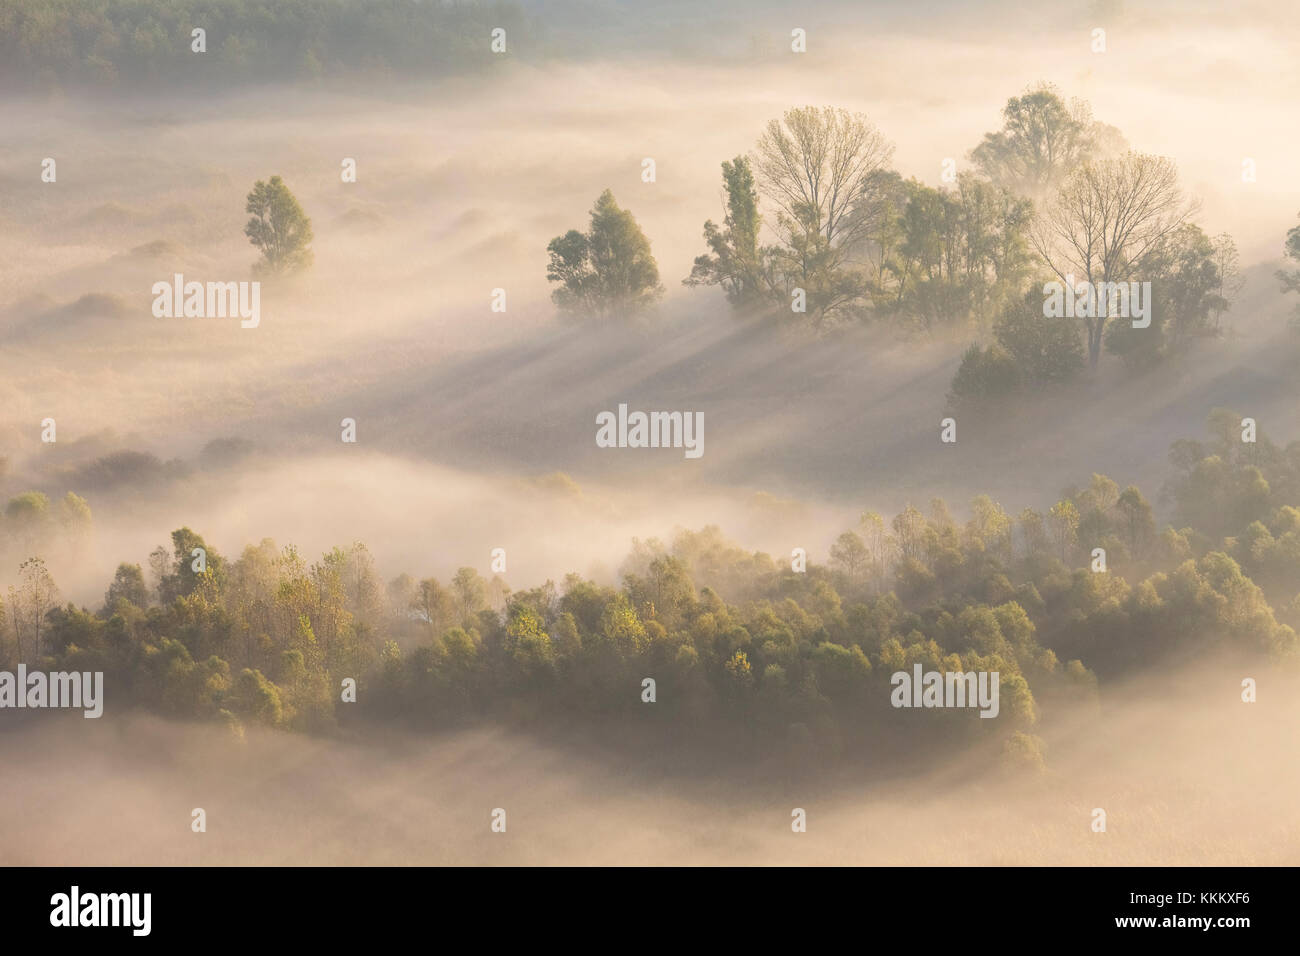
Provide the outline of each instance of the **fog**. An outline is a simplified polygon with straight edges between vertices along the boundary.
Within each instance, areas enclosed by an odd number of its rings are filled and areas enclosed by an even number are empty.
[[[1099,471],[1158,500],[1170,441],[1200,435],[1211,408],[1234,407],[1279,443],[1297,438],[1295,357],[1274,272],[1300,203],[1294,122],[1300,27],[1276,5],[1082,4],[1031,12],[1007,3],[976,13],[946,4],[828,5],[794,15],[768,3],[746,22],[735,6],[655,5],[525,3],[547,28],[533,47],[474,76],[183,94],[0,94],[0,452],[0,495],[77,492],[91,504],[95,529],[81,550],[47,555],[64,598],[98,608],[118,561],[138,562],[185,524],[230,558],[267,536],[309,554],[363,540],[385,575],[446,576],[506,548],[509,585],[524,589],[575,571],[612,584],[632,541],[715,524],[746,548],[824,561],[832,540],[869,508],[886,514],[942,496],[960,519],[971,496],[989,492],[1010,512],[1046,505]],[[1051,771],[1043,778],[1008,777],[988,753],[956,757],[804,774],[760,761],[709,775],[669,757],[588,742],[569,727],[551,734],[488,726],[430,738],[376,732],[343,741],[168,723],[145,715],[30,720],[0,738],[6,775],[0,863],[953,863],[1300,863],[1295,690],[1268,689],[1251,708],[1236,700],[1241,676],[1219,668],[1105,689],[1101,712],[1057,714],[1043,731]],[[894,167],[934,186],[947,156],[961,168],[1008,98],[1042,79],[1086,100],[1138,150],[1173,157],[1205,232],[1235,237],[1245,278],[1222,341],[1138,379],[1111,363],[1006,422],[959,419],[956,446],[939,443],[946,392],[967,341],[900,340],[876,328],[820,339],[740,322],[717,290],[684,288],[706,219],[722,218],[719,163],[751,149],[765,123],[795,105],[832,105],[864,112],[895,146]],[[578,328],[555,318],[545,274],[549,239],[585,224],[593,201],[608,186],[650,237],[667,294],[653,318],[613,329]],[[242,233],[248,189],[281,174],[314,222],[314,269],[265,288],[256,330],[234,320],[153,318],[154,281],[247,279],[255,254]],[[704,456],[689,461],[678,448],[612,453],[595,445],[596,414],[619,407],[704,413]],[[93,463],[121,450],[157,458],[114,475]],[[808,29],[809,53],[788,54],[791,27]],[[488,832],[489,811],[508,807],[509,833]],[[188,832],[192,806],[208,809],[209,833]],[[1089,832],[1091,808],[1108,808],[1110,833]],[[793,806],[809,809],[809,833],[789,833]],[[1089,54],[1089,30],[1107,27],[1109,51]],[[0,587],[13,582],[19,557],[11,542]],[[39,182],[41,158],[57,159],[57,183]],[[356,419],[358,444],[340,443],[341,419]],[[339,182],[344,157],[357,160],[357,183]],[[40,442],[42,419],[57,420],[58,442]],[[1244,157],[1256,160],[1259,181],[1242,183]],[[640,181],[644,157],[656,160],[656,182]],[[496,288],[508,292],[507,312],[489,309]]]
[[[372,864],[377,865],[1294,865],[1300,861],[1300,812],[1293,798],[1300,776],[1295,724],[1300,715],[1295,678],[1218,663],[1109,686],[1100,708],[1061,713],[1043,728],[1050,769],[1045,775],[1007,771],[991,753],[930,751],[836,766],[796,768],[760,754],[744,759],[649,746],[633,726],[607,732],[600,744],[573,730],[485,728],[426,738],[378,731],[347,743],[251,730],[242,742],[219,728],[171,723],[139,716],[94,720],[38,714],[19,732],[0,734],[0,756],[6,767],[6,813],[0,823],[0,865]],[[1241,676],[1259,680],[1259,702],[1245,706],[1238,697]],[[807,833],[791,833],[791,810],[807,811]],[[206,811],[207,832],[190,831],[192,809]],[[491,813],[506,810],[506,833],[490,832]],[[1091,830],[1096,808],[1106,810],[1106,833]]]

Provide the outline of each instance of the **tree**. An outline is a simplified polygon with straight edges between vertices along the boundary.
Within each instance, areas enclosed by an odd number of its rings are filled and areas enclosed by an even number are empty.
[[[473,568],[460,567],[451,581],[451,589],[455,599],[458,620],[463,623],[474,615],[486,605],[486,587],[481,577]]]
[[[1284,245],[1284,256],[1300,264],[1300,226],[1295,226],[1288,231]],[[1300,292],[1300,268],[1277,270],[1276,276],[1281,281],[1283,292]],[[1296,322],[1300,322],[1300,305],[1296,306]]]
[[[585,234],[575,229],[552,240],[547,247],[550,258],[547,275],[549,281],[562,284],[552,292],[552,300],[564,312],[577,317],[604,319],[629,316],[648,308],[662,295],[657,264],[650,250],[650,243],[630,212],[619,207],[611,191],[606,189],[597,200],[591,212],[591,230]]]
[[[69,491],[59,502],[59,522],[68,540],[79,546],[84,543],[91,530],[92,524],[91,510],[85,499]]]
[[[1230,304],[1244,285],[1244,278],[1240,272],[1238,251],[1232,237],[1224,232],[1212,239],[1212,258],[1217,274],[1218,283],[1214,291],[1222,302],[1222,307],[1216,304],[1211,310],[1215,330],[1219,330],[1220,316],[1230,308]],[[1300,253],[1300,240],[1296,245]]]
[[[163,573],[159,582],[160,604],[171,604],[176,598],[190,595],[205,577],[219,588],[225,578],[225,566],[223,557],[208,545],[201,536],[187,527],[172,532],[173,553],[171,567]],[[202,555],[196,555],[194,551],[201,551]],[[151,568],[154,562],[151,554]]]
[[[1105,342],[1107,351],[1120,356],[1128,365],[1137,367],[1154,364],[1182,350],[1193,340],[1216,336],[1218,332],[1218,317],[1231,306],[1229,296],[1238,282],[1234,274],[1236,254],[1231,238],[1224,235],[1213,240],[1191,222],[1183,224],[1168,235],[1151,254],[1144,272],[1151,277],[1151,325],[1146,328],[1134,328],[1131,323],[1117,322],[1108,326]]]
[[[1127,546],[1134,556],[1140,556],[1156,532],[1151,506],[1136,486],[1130,485],[1121,492],[1115,506],[1120,516],[1120,526]]]
[[[967,349],[951,383],[948,401],[951,406],[973,405],[981,406],[1007,398],[1017,391],[1021,384],[1019,371],[1015,361],[1002,347],[996,344],[983,348],[977,344],[971,344]]]
[[[1063,284],[1089,282],[1092,289],[1109,288],[1112,283],[1151,279],[1149,270],[1168,237],[1188,220],[1196,205],[1183,200],[1174,163],[1166,158],[1128,152],[1121,158],[1087,162],[1072,174],[1036,221],[1030,235],[1034,248]],[[1098,294],[1094,316],[1085,316],[1090,366],[1096,367],[1113,302],[1108,294]]]
[[[758,142],[753,162],[761,192],[777,206],[774,229],[782,244],[771,251],[774,276],[772,295],[788,307],[794,288],[805,290],[807,314],[815,328],[852,311],[862,300],[869,288],[860,270],[849,267],[851,259],[864,255],[866,244],[882,224],[880,195],[893,147],[864,116],[839,109],[806,107],[787,111],[781,120],[771,120]]]
[[[1067,499],[1062,499],[1049,510],[1048,519],[1052,534],[1055,538],[1060,552],[1060,557],[1063,562],[1068,562],[1070,554],[1076,544],[1080,518],[1079,512],[1073,502]]]
[[[970,158],[991,181],[1007,189],[1035,198],[1045,195],[1057,187],[1072,170],[1088,159],[1121,147],[1123,140],[1116,129],[1093,121],[1090,109],[1084,101],[1076,99],[1067,106],[1053,85],[1044,83],[1028,89],[1021,96],[1009,98],[1003,110],[1004,123],[1000,131],[986,134],[982,143],[971,151]]]
[[[850,246],[866,236],[871,225],[858,208],[873,175],[886,167],[894,148],[864,116],[839,109],[806,107],[787,111],[782,120],[771,120],[758,142],[756,165],[764,193],[775,202],[788,227],[797,222],[804,223],[834,246]]]
[[[255,274],[273,275],[296,272],[310,267],[314,258],[310,245],[314,238],[310,219],[306,217],[298,201],[278,175],[271,177],[269,182],[258,181],[247,197],[246,212],[252,215],[244,231],[250,242],[260,250],[262,257],[254,268]]]
[[[149,581],[152,594],[163,604],[169,603],[169,599],[165,592],[172,563],[172,558],[163,545],[158,545],[150,553],[148,557]]]
[[[141,566],[137,564],[120,563],[117,569],[112,583],[105,594],[105,610],[109,615],[113,612],[119,600],[124,600],[138,608],[147,608],[149,604],[148,591]]]
[[[10,499],[6,506],[4,514],[7,522],[13,530],[12,533],[19,538],[25,548],[29,550],[34,549],[42,541],[50,519],[48,497],[40,492],[27,492]]]
[[[1070,381],[1084,366],[1084,354],[1078,320],[1068,316],[1045,316],[1041,294],[1035,289],[1030,289],[1026,295],[1005,310],[995,325],[995,336],[999,345],[1010,355],[1016,367],[1018,380],[1023,385],[1047,385]]]
[[[862,573],[868,568],[869,553],[863,539],[852,531],[844,531],[830,548],[830,561],[832,566],[845,572],[852,584],[856,586]]]
[[[987,329],[990,318],[1019,290],[1029,270],[1030,256],[1024,233],[1032,216],[1032,202],[968,173],[962,173],[954,189],[934,189],[914,181],[905,185],[908,198],[899,221],[899,241],[887,263],[896,280],[895,306],[907,322],[925,332],[939,325],[955,326],[971,321],[978,329]]]
[[[878,591],[883,589],[886,573],[896,547],[896,542],[887,530],[883,517],[877,512],[869,511],[862,514],[859,521],[860,536],[867,551],[869,566],[874,585]]]
[[[415,612],[418,619],[428,625],[431,637],[437,637],[453,623],[452,618],[455,612],[453,597],[444,590],[435,578],[429,578],[420,581],[410,602],[410,609]]]
[[[1043,515],[1034,508],[1024,508],[1018,517],[1027,555],[1031,557],[1047,550],[1049,540]]]
[[[1013,524],[1011,517],[1003,510],[1002,506],[983,493],[971,500],[971,518],[967,526],[968,533],[981,542],[986,551],[993,553],[1005,561],[1009,561],[1012,554]]]
[[[923,514],[910,503],[892,521],[896,544],[899,552],[904,559],[915,559],[920,557],[923,532],[926,524]]]
[[[36,662],[41,657],[43,649],[43,638],[46,631],[46,615],[59,603],[59,591],[42,558],[34,557],[26,560],[19,567],[19,584],[17,588],[10,586],[8,604],[20,662]]]
[[[704,226],[704,237],[711,253],[696,257],[691,274],[682,284],[689,286],[720,285],[733,305],[743,307],[755,304],[770,294],[763,272],[763,265],[758,240],[761,217],[758,211],[758,196],[750,162],[745,156],[740,156],[722,164],[726,211],[723,230],[709,219]]]

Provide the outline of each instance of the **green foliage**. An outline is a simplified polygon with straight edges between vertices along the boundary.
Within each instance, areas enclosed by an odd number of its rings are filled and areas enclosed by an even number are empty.
[[[113,582],[105,594],[105,607],[111,614],[117,607],[120,600],[140,610],[149,606],[148,591],[141,567],[137,564],[120,563],[118,567]]]
[[[983,349],[977,344],[972,344],[965,352],[951,385],[948,401],[953,405],[982,405],[1008,398],[1019,390],[1021,381],[1019,370],[1012,356],[998,345],[991,345]]]
[[[489,30],[500,25],[512,34],[526,23],[515,3],[423,3],[411,0],[358,3],[354,0],[0,0],[0,76],[6,89],[87,86],[97,89],[227,87],[253,83],[350,75],[426,75],[484,67]],[[198,24],[207,30],[207,53],[192,53],[191,30]]]
[[[1003,757],[1007,766],[1014,770],[1022,770],[1041,771],[1045,769],[1044,746],[1042,739],[1034,735],[1016,731],[1003,744]]]
[[[1044,83],[1031,88],[1020,96],[1009,98],[1003,110],[1004,123],[1001,130],[987,134],[970,156],[986,177],[1005,188],[1030,196],[1040,196],[1059,185],[1069,171],[1091,157],[1115,151],[1123,145],[1122,138],[1115,129],[1094,121],[1086,104],[1077,100],[1068,105],[1053,85]]]
[[[591,228],[587,234],[574,229],[551,241],[547,248],[550,258],[547,279],[561,284],[552,293],[553,302],[564,312],[577,317],[604,319],[629,317],[649,307],[662,295],[657,264],[650,251],[650,244],[630,212],[618,206],[611,191],[607,189],[601,194],[591,212]]]
[[[1076,377],[1084,368],[1085,354],[1077,320],[1070,317],[1044,316],[1043,299],[1037,289],[1031,289],[1023,298],[1012,304],[1002,313],[995,326],[995,334],[998,344],[1010,355],[1016,366],[1019,380],[1023,385],[1039,387],[1068,381]]]
[[[1230,239],[1225,236],[1213,241],[1197,225],[1187,223],[1165,238],[1148,258],[1144,273],[1151,282],[1151,325],[1145,328],[1134,328],[1132,322],[1117,320],[1106,326],[1105,341],[1106,350],[1117,355],[1131,368],[1150,367],[1185,349],[1194,340],[1218,334],[1218,317],[1230,307],[1229,294],[1233,276],[1227,272],[1226,257],[1236,255]]]
[[[269,182],[257,181],[247,197],[246,210],[251,216],[243,230],[250,241],[261,253],[261,258],[254,268],[255,274],[274,275],[297,272],[310,267],[314,258],[310,245],[314,238],[310,219],[306,217],[300,205],[279,175],[271,177]]]
[[[759,246],[759,234],[762,218],[758,210],[759,199],[750,162],[745,156],[737,156],[734,160],[722,162],[723,186],[727,197],[724,228],[720,228],[711,220],[705,222],[703,232],[710,253],[696,257],[691,274],[682,284],[690,286],[717,285],[722,287],[732,305],[738,308],[754,307],[771,295],[764,271],[763,254]]]
[[[954,189],[933,189],[915,181],[906,184],[907,199],[899,221],[899,242],[884,260],[886,288],[892,288],[892,311],[910,329],[929,333],[945,327],[987,329],[993,316],[1016,297],[1029,273],[1030,257],[1025,232],[1032,214],[1032,203],[969,173],[959,174]]]
[[[1286,235],[1283,250],[1286,258],[1300,264],[1300,224],[1291,228]],[[1276,275],[1281,283],[1284,292],[1300,292],[1300,267],[1278,270]],[[1292,321],[1293,327],[1300,327],[1300,305],[1296,305],[1295,316]]]
[[[283,718],[283,706],[278,688],[273,684],[258,670],[246,668],[241,671],[235,683],[228,703],[230,711],[248,720],[252,720],[272,727],[281,725]]]
[[[38,532],[49,519],[49,499],[45,494],[38,492],[27,492],[10,499],[5,508],[4,517],[17,534],[33,534]]]
[[[163,576],[164,604],[150,607],[140,566],[120,564],[100,615],[58,604],[57,589],[41,561],[31,560],[4,605],[4,657],[107,672],[122,698],[170,715],[328,733],[353,705],[340,702],[341,680],[355,678],[368,716],[442,727],[484,717],[531,720],[573,714],[604,722],[639,713],[641,679],[658,681],[657,719],[684,732],[797,739],[806,733],[834,748],[899,733],[952,741],[997,734],[1012,765],[1040,766],[1041,742],[1028,734],[1043,713],[1071,701],[1092,701],[1102,680],[1217,647],[1245,659],[1296,659],[1300,595],[1300,442],[1281,450],[1264,438],[1243,447],[1237,415],[1222,409],[1212,415],[1209,441],[1175,443],[1170,455],[1177,471],[1168,491],[1182,526],[1157,533],[1151,507],[1141,492],[1097,473],[1042,514],[1027,508],[1016,519],[988,495],[973,499],[964,525],[937,499],[923,512],[910,504],[891,520],[870,512],[828,544],[830,561],[799,572],[729,543],[716,527],[680,532],[670,544],[635,541],[619,589],[574,576],[525,591],[498,587],[504,603],[486,608],[483,579],[462,567],[446,586],[433,577],[392,589],[403,599],[381,606],[365,546],[333,549],[314,564],[266,540],[229,563],[210,549],[207,572],[186,572],[201,535],[178,528]],[[998,671],[1000,717],[981,721],[966,709],[909,712],[906,732],[889,704],[892,674],[916,666],[943,672]],[[1096,546],[1108,552],[1104,572],[1089,565]]]
[[[870,299],[873,264],[868,257],[870,244],[890,230],[896,211],[891,199],[898,190],[898,176],[885,168],[893,148],[863,116],[839,109],[806,107],[789,110],[765,127],[752,157],[738,157],[722,164],[726,203],[725,230],[706,221],[703,234],[711,253],[697,257],[687,285],[715,284],[722,286],[734,306],[746,313],[776,315],[822,329],[861,316]],[[759,211],[760,192],[771,204],[772,212],[765,217]],[[776,242],[761,244],[760,229],[764,224]]]
[[[951,384],[949,400],[952,405],[983,405],[1019,394],[1026,390],[1048,387],[1070,381],[1081,372],[1085,364],[1085,353],[1078,321],[1070,317],[1045,316],[1042,295],[1032,287],[1025,295],[1005,308],[994,325],[995,343],[982,348],[976,344],[968,348]]]

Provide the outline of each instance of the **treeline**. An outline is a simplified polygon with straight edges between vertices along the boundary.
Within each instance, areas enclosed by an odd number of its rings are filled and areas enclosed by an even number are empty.
[[[834,543],[829,564],[807,566],[734,547],[714,527],[635,545],[616,589],[574,575],[521,592],[462,567],[450,582],[401,576],[383,585],[363,544],[334,550],[314,562],[267,539],[230,561],[186,527],[150,556],[149,568],[123,563],[96,611],[63,603],[40,558],[27,561],[0,612],[0,664],[103,671],[114,707],[134,703],[168,715],[325,732],[360,715],[439,728],[494,715],[532,718],[567,715],[602,722],[644,712],[645,677],[656,681],[655,719],[688,736],[722,734],[839,744],[937,734],[948,740],[998,734],[1016,759],[1041,760],[1033,729],[1041,708],[1092,696],[1097,680],[1227,647],[1243,659],[1295,659],[1300,529],[1300,442],[1278,449],[1263,436],[1247,447],[1231,432],[1232,414],[1219,412],[1209,442],[1176,442],[1170,456],[1178,471],[1169,486],[1178,519],[1204,524],[1158,530],[1142,492],[1099,475],[1043,513],[1028,508],[1013,517],[985,495],[973,500],[968,522],[956,523],[942,501],[886,519],[870,513]],[[1000,672],[1000,717],[981,721],[970,710],[897,711],[890,706],[890,675],[919,663],[927,670]],[[343,701],[348,678],[357,681],[357,703]]]
[[[270,80],[310,79],[354,73],[388,76],[437,74],[481,66],[489,62],[492,29],[500,27],[510,33],[525,23],[521,10],[513,3],[423,2],[416,0],[67,0],[0,0],[0,79],[8,89],[83,86],[99,89],[237,85]],[[205,30],[204,53],[194,52],[193,29]]]

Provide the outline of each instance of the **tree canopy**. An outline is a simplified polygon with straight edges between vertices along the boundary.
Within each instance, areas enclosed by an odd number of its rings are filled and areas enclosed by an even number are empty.
[[[1215,648],[1249,659],[1297,659],[1300,616],[1300,444],[1241,443],[1238,415],[1222,408],[1211,415],[1209,440],[1176,442],[1171,449],[1173,524],[1158,532],[1152,507],[1139,489],[1097,474],[1047,508],[1009,512],[986,494],[973,499],[961,524],[941,499],[905,508],[890,521],[871,511],[827,544],[829,561],[797,570],[787,561],[737,547],[715,527],[680,532],[672,542],[634,541],[617,588],[576,575],[518,592],[463,567],[447,581],[403,575],[382,586],[365,545],[336,548],[314,561],[268,540],[225,559],[189,528],[178,529],[152,569],[152,587],[138,564],[120,564],[98,612],[63,603],[41,559],[28,559],[2,608],[0,668],[18,663],[104,672],[116,699],[177,716],[328,732],[353,716],[436,727],[493,717],[572,714],[618,722],[638,711],[643,678],[654,677],[665,732],[777,743],[802,726],[827,747],[902,734],[951,744],[994,733],[1016,748],[1029,744],[1040,712],[1092,695],[1098,682]],[[927,711],[905,729],[891,719],[891,675],[919,663],[927,670],[1000,672],[1005,720],[982,721],[952,710]],[[343,679],[355,678],[362,709],[340,702]],[[1092,564],[1097,547],[1108,556],[1104,574]],[[193,563],[195,548],[206,550],[206,566]]]
[[[254,268],[256,273],[273,275],[296,272],[311,267],[314,257],[310,245],[314,238],[310,220],[279,175],[270,177],[269,182],[258,181],[247,197],[246,210],[251,216],[244,230],[251,243],[261,252],[261,258]]]
[[[657,264],[650,250],[650,243],[629,211],[619,207],[611,191],[606,189],[597,200],[591,212],[590,230],[586,233],[574,229],[552,240],[547,248],[550,258],[547,280],[560,284],[552,293],[553,302],[565,313],[582,318],[604,319],[629,317],[645,310],[663,294]]]

